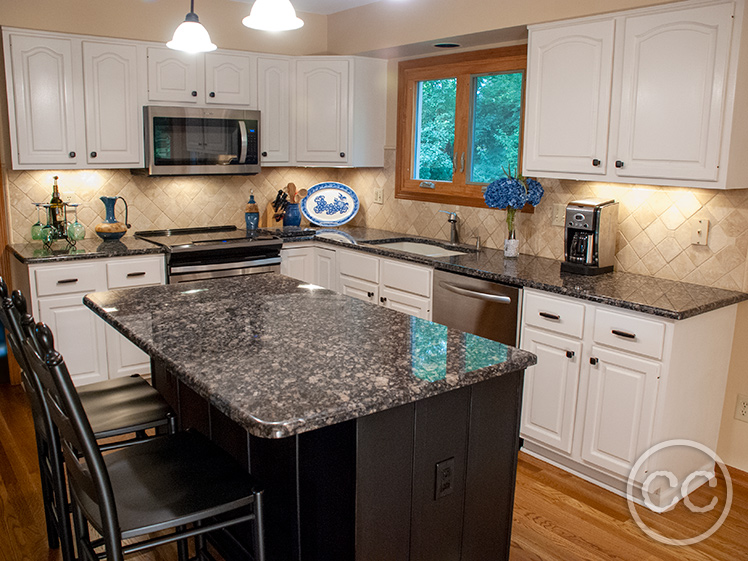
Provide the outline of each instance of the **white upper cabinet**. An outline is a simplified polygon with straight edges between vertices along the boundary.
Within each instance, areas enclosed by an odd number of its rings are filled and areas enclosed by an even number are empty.
[[[528,174],[538,171],[554,171],[590,173],[601,175],[606,173],[609,116],[615,21],[609,20],[570,25],[562,28],[541,29],[531,34],[528,48],[531,54],[528,72],[532,78],[532,87],[527,90],[526,133],[528,139],[523,156],[525,169]]]
[[[148,101],[199,104],[235,105],[250,108],[256,108],[256,57],[249,54],[229,54],[223,53],[189,54],[162,47],[149,47],[147,51],[148,61]]]
[[[302,165],[380,167],[384,165],[384,142],[386,98],[386,60],[358,57],[305,57],[296,59],[295,122],[296,157],[294,162]]]
[[[207,95],[205,101],[210,104],[245,105],[252,107],[257,107],[256,96],[256,66],[256,57],[248,55],[240,55],[216,53],[206,53],[205,58],[205,87]]]
[[[733,2],[687,2],[599,17],[530,27],[523,171],[530,176],[720,189],[748,187],[742,155],[729,161],[731,141],[742,142],[733,131],[732,122],[740,122],[743,108],[734,103],[743,1]]]
[[[9,114],[11,131],[16,132],[12,157],[14,169],[32,169],[47,166],[74,165],[78,163],[82,147],[77,147],[77,111],[75,106],[73,40],[12,33],[4,33],[4,39],[6,72],[9,78],[8,83]]]
[[[684,179],[714,181],[718,179],[720,147],[734,5],[730,3],[661,14],[624,18],[624,31],[620,115],[617,138],[615,172],[621,178],[641,178]]]
[[[116,164],[137,166],[142,164],[142,118],[139,110],[137,82],[137,47],[133,45],[120,45],[97,42],[83,41],[83,64],[85,100],[86,146],[86,160],[89,165]]]
[[[198,60],[202,64],[202,57],[162,47],[149,47],[147,51],[148,61],[148,101],[164,101],[184,103],[198,103]]]
[[[344,164],[348,163],[348,146],[349,62],[345,60],[299,60],[296,65],[297,89],[296,107],[297,123],[296,133],[297,157],[298,162],[330,162]]]
[[[4,29],[4,37],[13,169],[61,169],[142,167],[142,130],[138,92],[137,47],[132,44],[82,40],[76,37]]]
[[[291,60],[286,58],[279,58],[259,57],[258,62],[258,103],[261,114],[261,132],[262,164],[283,163],[287,164],[290,160],[291,152],[290,144],[291,138],[290,119],[291,99]]]

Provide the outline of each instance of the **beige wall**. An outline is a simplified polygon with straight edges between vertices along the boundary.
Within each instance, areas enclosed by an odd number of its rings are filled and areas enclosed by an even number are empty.
[[[664,3],[668,0],[448,0],[383,0],[378,2],[330,15],[328,19],[329,36],[328,45],[330,52],[341,54],[355,54],[448,37],[458,36],[531,24],[597,14]]]
[[[176,27],[183,21],[190,5],[188,0],[0,0],[0,25],[51,31],[164,42],[170,40]],[[306,23],[301,29],[285,33],[271,33],[245,28],[240,21],[249,13],[252,4],[228,0],[195,0],[195,12],[219,48],[297,55],[310,54],[323,54],[327,52],[327,17],[315,14],[299,14]]]

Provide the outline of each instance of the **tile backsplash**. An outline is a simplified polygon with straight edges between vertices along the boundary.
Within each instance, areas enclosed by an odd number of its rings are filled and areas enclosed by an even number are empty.
[[[243,225],[244,206],[252,188],[261,209],[274,198],[277,191],[291,181],[299,188],[307,188],[321,181],[339,181],[352,187],[359,195],[361,207],[352,224],[441,239],[449,239],[449,223],[440,210],[458,210],[461,241],[472,244],[478,235],[483,245],[501,249],[506,232],[505,211],[394,199],[395,151],[385,150],[385,168],[342,169],[332,168],[267,168],[255,176],[150,177],[131,174],[128,170],[7,172],[6,183],[9,199],[13,242],[30,241],[30,227],[36,219],[36,210],[32,203],[49,201],[53,175],[58,175],[63,199],[80,203],[79,219],[87,227],[87,237],[95,236],[93,227],[104,219],[104,207],[98,197],[121,195],[128,201],[133,230],[227,224]],[[563,228],[550,225],[553,205],[587,197],[613,198],[620,202],[616,263],[617,270],[748,292],[746,273],[748,249],[748,190],[724,191],[583,182],[542,179],[545,195],[534,213],[518,214],[517,226],[521,252],[558,259],[563,258]],[[708,246],[691,245],[694,222],[700,217],[710,221]],[[384,188],[384,205],[374,204],[375,187]],[[118,220],[124,220],[124,208],[118,203]]]

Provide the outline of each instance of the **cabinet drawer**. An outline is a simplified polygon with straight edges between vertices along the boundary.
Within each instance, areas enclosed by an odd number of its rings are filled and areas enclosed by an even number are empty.
[[[581,338],[583,333],[585,309],[584,305],[557,298],[545,296],[529,291],[525,291],[523,318],[524,324],[533,326],[577,338]]]
[[[432,269],[389,260],[382,260],[381,265],[382,283],[387,287],[426,297],[427,298],[431,297],[432,281]]]
[[[162,273],[164,266],[163,258],[152,259],[127,259],[108,263],[106,272],[108,288],[112,289],[151,285],[163,284],[163,277]]]
[[[662,358],[665,329],[665,324],[661,322],[627,315],[604,309],[596,309],[595,314],[595,320],[593,338],[595,342],[615,348],[632,352],[658,359]]]
[[[359,252],[340,251],[338,254],[338,265],[340,274],[376,283],[379,283],[379,258],[370,256]]]
[[[91,264],[69,265],[36,269],[35,274],[36,292],[38,297],[44,296],[97,291],[105,288],[99,264]]]

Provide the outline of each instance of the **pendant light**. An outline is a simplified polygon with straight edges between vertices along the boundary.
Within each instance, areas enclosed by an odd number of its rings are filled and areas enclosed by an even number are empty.
[[[266,31],[281,31],[297,29],[303,26],[304,22],[297,17],[295,9],[289,0],[256,0],[249,15],[242,20],[243,25],[254,29]]]
[[[208,52],[216,50],[217,46],[213,44],[207,31],[199,21],[198,17],[194,11],[194,0],[190,0],[190,12],[185,16],[185,21],[180,24],[175,31],[172,40],[165,45],[172,49],[192,53]]]

